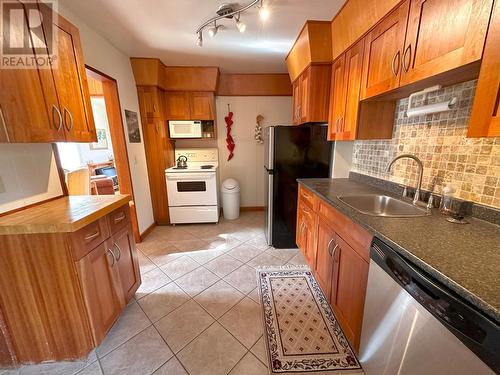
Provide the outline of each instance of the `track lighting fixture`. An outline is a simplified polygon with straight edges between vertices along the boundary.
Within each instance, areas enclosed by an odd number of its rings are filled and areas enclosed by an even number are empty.
[[[223,29],[223,25],[217,25],[217,21],[225,18],[230,19],[235,19],[235,24],[237,29],[240,33],[244,33],[247,25],[240,20],[241,14],[245,11],[257,5],[259,11],[259,15],[262,21],[265,21],[269,16],[269,9],[263,4],[264,0],[253,0],[248,4],[237,9],[235,9],[236,4],[222,4],[216,12],[217,15],[203,23],[196,31],[197,37],[196,44],[201,47],[203,44],[203,30],[208,27],[208,33],[210,37],[215,37],[219,29]]]

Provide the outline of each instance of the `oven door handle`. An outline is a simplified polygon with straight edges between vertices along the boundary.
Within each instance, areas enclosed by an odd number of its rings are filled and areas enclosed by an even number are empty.
[[[180,174],[172,175],[168,175],[166,176],[167,180],[178,181],[182,180],[185,181],[190,181],[204,179],[210,179],[215,177],[215,174],[211,174],[207,173],[208,174],[196,173],[178,173]]]

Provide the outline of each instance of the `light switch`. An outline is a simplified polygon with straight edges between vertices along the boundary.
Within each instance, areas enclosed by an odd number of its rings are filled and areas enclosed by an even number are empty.
[[[1,176],[0,177],[0,194],[3,193],[5,193],[6,189],[5,191],[5,187]]]

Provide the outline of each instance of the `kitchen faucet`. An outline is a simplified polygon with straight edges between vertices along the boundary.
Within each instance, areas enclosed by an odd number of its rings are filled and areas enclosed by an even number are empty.
[[[407,158],[412,159],[416,162],[418,166],[419,172],[416,190],[415,193],[413,200],[413,204],[416,205],[419,200],[422,181],[423,175],[423,164],[421,160],[417,157],[413,155],[409,154],[401,154],[393,159],[389,164],[387,167],[386,172],[390,172],[392,165],[398,160],[403,158]]]

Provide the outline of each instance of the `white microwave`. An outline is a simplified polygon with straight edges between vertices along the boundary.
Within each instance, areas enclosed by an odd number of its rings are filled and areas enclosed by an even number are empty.
[[[202,138],[202,126],[201,121],[190,121],[172,120],[168,122],[169,126],[169,137],[173,139],[192,138]]]

